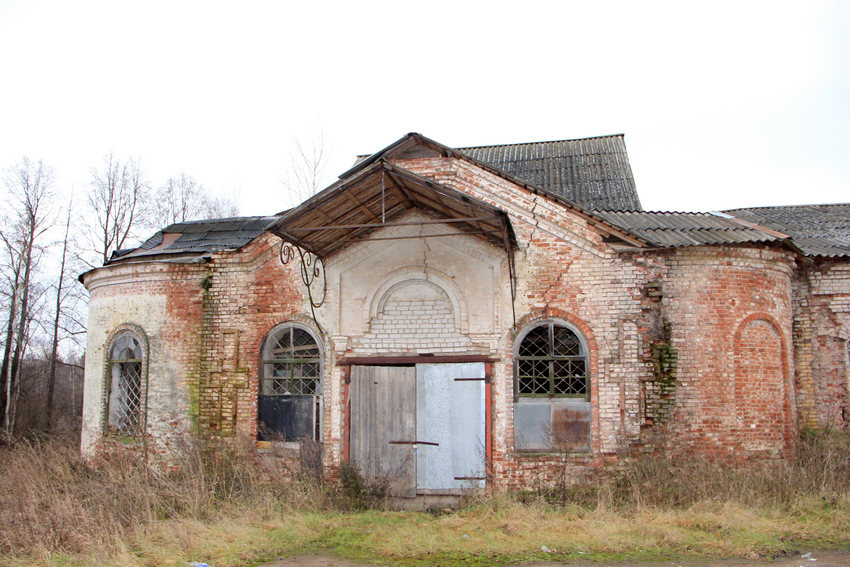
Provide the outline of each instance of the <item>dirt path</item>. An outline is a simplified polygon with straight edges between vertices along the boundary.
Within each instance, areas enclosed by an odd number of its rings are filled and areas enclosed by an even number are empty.
[[[649,562],[631,561],[609,562],[605,563],[586,560],[575,560],[564,563],[542,562],[519,563],[519,567],[679,567],[850,567],[850,551],[814,551],[807,557],[796,556],[767,560],[727,559],[691,559],[679,561],[653,561]],[[354,562],[327,555],[299,555],[281,558],[277,561],[260,567],[374,567],[370,564]]]

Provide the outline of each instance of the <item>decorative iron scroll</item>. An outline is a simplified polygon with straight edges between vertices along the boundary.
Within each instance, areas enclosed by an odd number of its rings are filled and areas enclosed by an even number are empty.
[[[313,319],[316,320],[314,309],[322,306],[326,298],[327,284],[325,268],[322,258],[310,252],[306,252],[299,247],[286,242],[282,242],[279,253],[280,258],[282,265],[288,265],[295,257],[297,251],[300,261],[300,273],[303,284],[305,285],[313,314]],[[314,286],[317,291],[319,290],[317,280],[321,283],[321,294],[318,299],[314,295]]]

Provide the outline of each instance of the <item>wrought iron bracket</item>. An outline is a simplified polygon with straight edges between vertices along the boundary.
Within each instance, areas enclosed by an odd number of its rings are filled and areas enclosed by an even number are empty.
[[[325,266],[322,258],[291,243],[282,241],[279,253],[281,263],[286,266],[298,256],[300,267],[300,275],[307,292],[313,318],[317,325],[319,324],[314,309],[321,307],[325,302],[327,290],[327,283]],[[319,296],[315,294],[320,291]]]

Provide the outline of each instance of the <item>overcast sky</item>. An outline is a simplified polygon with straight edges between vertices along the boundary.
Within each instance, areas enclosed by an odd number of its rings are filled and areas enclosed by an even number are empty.
[[[55,167],[58,187],[82,192],[106,153],[139,158],[152,185],[184,170],[217,194],[238,197],[243,215],[271,214],[292,205],[282,185],[296,139],[308,146],[322,131],[329,154],[327,183],[352,164],[356,153],[373,153],[413,130],[452,147],[564,139],[624,132],[641,202],[646,210],[706,211],[740,207],[850,201],[850,2],[585,2],[231,2],[22,1],[0,0],[0,168],[9,168],[26,155]]]

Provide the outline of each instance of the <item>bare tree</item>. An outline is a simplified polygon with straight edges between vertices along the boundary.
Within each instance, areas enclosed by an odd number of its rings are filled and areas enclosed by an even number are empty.
[[[169,178],[164,185],[160,186],[156,191],[150,207],[150,219],[148,223],[153,229],[179,222],[210,218],[218,218],[238,215],[238,206],[228,199],[214,197],[190,175],[182,172]]]
[[[7,435],[12,435],[14,424],[15,393],[19,387],[22,362],[25,356],[30,337],[31,327],[36,311],[33,307],[41,292],[33,277],[44,250],[40,241],[50,224],[47,210],[51,196],[50,189],[52,170],[40,161],[36,164],[25,158],[10,171],[5,178],[5,185],[9,191],[15,214],[5,222],[0,234],[6,252],[8,272],[6,282],[9,286],[5,342],[3,360],[0,366],[0,382],[3,386],[4,424]]]
[[[111,153],[106,156],[102,169],[93,169],[88,202],[92,214],[91,219],[92,224],[89,228],[89,239],[92,250],[98,254],[101,263],[106,263],[113,251],[121,249],[136,227],[144,213],[145,200],[147,189],[138,163],[131,159],[124,162],[117,160]]]
[[[71,228],[72,208],[72,202],[69,202],[66,218],[66,223],[58,272],[55,283],[55,309],[53,316],[51,335],[51,345],[44,406],[41,416],[41,426],[48,431],[53,427],[54,394],[58,367],[61,361],[59,355],[60,332],[64,330],[60,324],[69,307],[69,303],[73,304],[78,295],[72,292],[74,280],[68,270],[70,266],[69,247],[73,246]],[[68,285],[70,279],[71,286]]]
[[[210,196],[206,202],[202,214],[202,218],[208,219],[234,217],[239,216],[240,212],[238,204],[234,201],[226,197],[214,197]]]
[[[290,153],[288,170],[282,182],[288,193],[291,205],[293,206],[309,198],[319,192],[324,186],[324,172],[328,159],[325,146],[324,135],[321,130],[316,138],[315,136],[306,147],[299,141],[295,142],[296,150]]]

